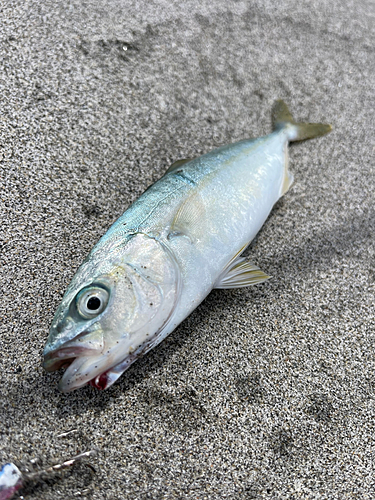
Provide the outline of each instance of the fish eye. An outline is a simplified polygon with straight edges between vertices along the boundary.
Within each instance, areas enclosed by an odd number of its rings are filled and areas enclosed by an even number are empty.
[[[108,291],[101,287],[97,286],[92,286],[83,289],[79,292],[76,298],[77,311],[83,318],[88,319],[94,318],[104,311],[107,305],[109,297]]]

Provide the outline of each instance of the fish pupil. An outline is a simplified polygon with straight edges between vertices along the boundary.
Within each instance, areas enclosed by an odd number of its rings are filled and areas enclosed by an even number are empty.
[[[87,303],[87,308],[90,310],[94,311],[100,308],[101,302],[99,298],[97,297],[90,297]]]

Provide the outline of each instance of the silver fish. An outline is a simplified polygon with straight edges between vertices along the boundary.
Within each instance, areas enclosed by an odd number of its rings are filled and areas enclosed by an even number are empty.
[[[324,135],[331,130],[331,125],[296,123],[283,101],[277,101],[273,109],[273,132],[267,136],[243,141],[219,148],[195,159],[180,160],[173,164],[162,178],[144,192],[125,212],[99,241],[78,270],[67,290],[55,315],[44,352],[44,367],[48,372],[67,367],[58,387],[64,393],[89,384],[101,390],[111,386],[133,362],[158,344],[169,334],[197,307],[213,288],[231,288],[244,287],[265,281],[269,277],[258,268],[244,259],[241,254],[259,231],[277,200],[288,190],[294,179],[288,169],[288,142],[302,140]]]

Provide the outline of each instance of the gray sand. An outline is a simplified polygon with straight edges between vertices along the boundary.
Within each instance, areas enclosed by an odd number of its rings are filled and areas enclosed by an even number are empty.
[[[186,1],[64,0],[1,0],[0,17],[1,297],[0,461],[24,462],[40,456],[42,465],[96,447],[100,455],[91,461],[97,473],[82,464],[67,473],[22,492],[25,499],[293,499],[375,499],[374,458],[375,445],[374,228],[374,4],[370,1]],[[94,243],[126,208],[177,159],[197,156],[225,143],[270,132],[270,108],[276,98],[285,98],[297,119],[332,123],[335,129],[329,136],[291,146],[290,161],[296,184],[277,205],[247,255],[274,279],[246,290],[216,291],[162,344],[138,362],[109,390],[102,393],[88,387],[66,396],[56,391],[60,374],[45,374],[40,361],[51,320],[67,285]],[[74,428],[78,433],[59,439],[58,433]]]

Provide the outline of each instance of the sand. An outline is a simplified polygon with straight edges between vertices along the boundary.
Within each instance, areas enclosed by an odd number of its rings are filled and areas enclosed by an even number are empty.
[[[96,447],[99,455],[89,461],[94,470],[82,464],[56,477],[21,491],[26,500],[85,499],[375,499],[374,459],[375,443],[374,229],[374,3],[369,1],[210,1],[191,2],[92,0],[45,1],[3,0],[0,4],[0,101],[1,307],[0,464],[11,460],[21,466],[36,458],[36,468]],[[273,278],[263,285],[241,290],[217,290],[163,343],[131,367],[114,386],[103,393],[88,387],[64,396],[56,390],[60,374],[45,374],[40,359],[52,318],[67,285],[92,246],[124,210],[177,159],[195,157],[223,144],[268,133],[271,129],[271,107],[276,98],[284,98],[297,119],[331,123],[335,130],[325,137],[291,146],[290,165],[296,184],[277,205],[246,255]],[[57,435],[71,429],[77,430],[63,439]]]

